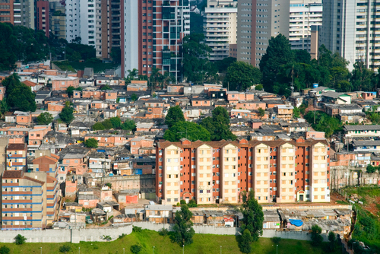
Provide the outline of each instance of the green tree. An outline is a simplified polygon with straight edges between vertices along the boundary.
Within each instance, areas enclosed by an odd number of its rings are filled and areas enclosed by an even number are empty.
[[[235,140],[236,136],[231,132],[229,127],[230,119],[230,118],[226,109],[222,107],[216,107],[212,112],[212,117],[207,117],[200,123],[204,128],[208,130],[211,136],[211,140],[213,141],[226,140]]]
[[[112,90],[112,88],[107,84],[103,86],[102,86],[100,90],[104,91],[105,90]]]
[[[2,117],[6,112],[8,112],[9,108],[7,103],[6,100],[7,99],[4,99],[0,101],[0,112]]]
[[[135,121],[131,120],[127,120],[122,124],[121,128],[124,130],[130,130],[134,131],[136,129],[136,125]]]
[[[141,252],[140,251],[142,250],[142,247],[140,245],[136,244],[134,246],[133,244],[130,248],[130,250],[133,254],[137,254]]]
[[[73,86],[69,86],[66,90],[67,93],[69,97],[72,97],[73,96],[73,92],[75,89]]]
[[[277,36],[271,38],[265,54],[263,55],[259,65],[263,76],[262,79],[265,90],[270,92],[274,90],[275,83],[279,81],[277,79],[277,75],[280,71],[281,66],[293,61],[294,55],[292,51],[290,46],[289,41],[284,35],[280,34]]]
[[[69,124],[73,119],[74,121],[74,117],[73,113],[74,111],[72,107],[68,105],[66,105],[62,110],[60,114],[59,115],[60,119],[66,123]]]
[[[258,68],[254,67],[250,64],[240,61],[232,63],[228,68],[224,82],[224,86],[229,86],[229,90],[234,90],[241,91],[245,90],[253,85],[260,83],[262,76],[261,72]]]
[[[180,106],[173,106],[175,107],[170,107],[170,108],[166,116],[165,120],[165,124],[170,128],[175,124],[179,122],[184,122],[185,120],[182,110]]]
[[[119,64],[121,64],[121,48],[119,47],[112,47],[110,56],[111,56],[112,59],[114,63]]]
[[[333,252],[336,248],[336,237],[334,232],[332,231],[330,231],[328,235],[328,239],[330,243],[329,246],[330,251]]]
[[[85,146],[89,148],[97,148],[98,146],[98,142],[97,140],[93,138],[90,138],[85,141]]]
[[[342,125],[339,119],[330,116],[323,112],[319,111],[309,111],[304,117],[312,126],[314,130],[318,131],[322,131],[326,133],[326,137],[330,137],[333,133],[342,129]]]
[[[293,118],[295,118],[296,119],[301,117],[300,110],[299,108],[295,107],[294,106],[293,113]]]
[[[265,110],[260,107],[259,109],[258,107],[259,116],[261,117],[265,116]]]
[[[114,117],[110,118],[111,123],[114,129],[118,129],[121,128],[121,122],[120,117]]]
[[[6,100],[8,106],[22,111],[30,111],[34,112],[36,110],[35,95],[31,90],[30,87],[26,86],[25,84],[20,82],[20,77],[15,73],[6,78],[2,81],[2,85],[6,87]]]
[[[159,83],[163,80],[163,76],[160,72],[161,70],[157,68],[153,67],[152,70],[149,80],[152,85],[153,90],[155,90],[157,86],[158,88],[158,83]]]
[[[368,164],[366,168],[366,172],[369,173],[373,173],[377,171],[377,167],[371,166],[373,165]]]
[[[59,251],[63,253],[66,253],[71,251],[71,247],[69,245],[65,244],[61,246],[60,245]]]
[[[110,119],[105,119],[102,123],[106,130],[112,129],[113,127],[112,123]]]
[[[366,68],[364,62],[362,61],[358,61],[353,64],[354,68],[352,71],[351,77],[350,81],[352,85],[352,89],[355,91],[374,91],[376,87],[377,83],[372,81],[376,80],[375,79],[375,75],[374,71]]]
[[[243,253],[250,253],[251,251],[251,247],[252,237],[250,231],[247,229],[245,229],[240,239],[239,244],[240,251]]]
[[[49,124],[53,121],[53,117],[50,113],[46,112],[44,112],[40,114],[37,118],[37,120],[38,124],[45,125]]]
[[[210,53],[212,50],[208,45],[204,43],[204,34],[193,33],[193,34],[188,35],[183,38],[183,73],[187,80],[196,83],[203,83],[207,77],[211,77],[217,73],[217,70],[214,64],[213,64],[208,60]]]
[[[138,100],[138,97],[134,92],[131,96],[131,100],[134,101]]]
[[[105,129],[104,125],[100,122],[95,123],[92,127],[92,130],[105,130]]]
[[[188,207],[197,207],[197,204],[195,200],[193,199],[191,199],[188,204]]]
[[[164,139],[173,142],[177,142],[181,140],[179,139],[186,138],[191,141],[201,140],[202,141],[210,141],[210,133],[202,126],[192,122],[187,122],[179,121],[167,130],[166,130],[164,135],[163,137]]]
[[[6,247],[8,246],[2,245],[4,246],[0,247],[0,254],[9,254],[10,252],[10,248]]]
[[[256,86],[255,89],[256,90],[260,91],[263,90],[263,85],[260,84]]]
[[[215,62],[215,65],[219,73],[225,73],[230,66],[234,63],[236,62],[236,58],[232,57],[227,57],[222,60],[218,61]]]
[[[193,237],[195,233],[194,229],[192,228],[193,224],[191,220],[192,214],[187,205],[181,205],[181,210],[175,213],[174,224],[173,228],[175,233],[171,236],[173,241],[178,243],[180,246],[184,245],[188,245],[192,243],[193,241]]]
[[[15,237],[15,241],[16,245],[21,245],[25,243],[27,239],[23,236],[20,234],[19,234]]]
[[[244,191],[241,192],[242,204],[240,209],[243,215],[243,219],[241,221],[241,231],[243,234],[246,229],[250,232],[253,241],[257,241],[259,237],[263,232],[263,226],[264,216],[261,205],[259,205],[256,199],[253,190],[248,192]]]
[[[315,246],[319,246],[321,245],[323,241],[323,237],[321,235],[322,229],[317,225],[313,225],[311,231],[311,237],[312,245]]]

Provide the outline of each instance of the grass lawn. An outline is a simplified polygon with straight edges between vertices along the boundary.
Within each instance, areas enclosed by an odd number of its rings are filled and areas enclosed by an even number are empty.
[[[63,71],[70,71],[74,72],[77,70],[84,70],[84,68],[89,67],[94,69],[94,73],[98,73],[106,70],[107,69],[113,69],[119,66],[117,65],[119,64],[107,63],[103,63],[100,61],[93,61],[89,60],[91,61],[81,62],[75,61],[71,61],[53,62]]]
[[[66,244],[72,247],[70,253],[78,253],[79,246],[81,254],[122,254],[125,247],[125,253],[130,253],[130,247],[135,244],[140,244],[143,248],[141,254],[148,254],[153,253],[153,246],[155,246],[155,254],[161,253],[164,254],[178,254],[182,253],[182,248],[177,244],[171,242],[169,236],[160,236],[157,232],[146,230],[141,232],[132,234],[112,242],[82,242],[79,244]],[[234,236],[214,235],[206,235],[196,234],[193,239],[193,244],[185,247],[185,253],[202,254],[220,254],[220,246],[222,246],[222,253],[240,253],[237,243]],[[288,240],[283,239],[279,242],[278,251],[279,254],[284,254],[288,253],[293,254],[303,253],[312,254],[319,254],[326,253],[320,248],[312,247],[308,241]],[[33,253],[40,254],[42,246],[42,253],[59,253],[60,246],[65,245],[62,243],[27,243],[20,246],[13,244],[4,244],[11,249],[11,254],[16,253]],[[265,238],[260,238],[258,242],[252,244],[252,253],[257,254],[272,254],[276,253],[276,249],[271,239]],[[341,253],[337,249],[336,254]]]

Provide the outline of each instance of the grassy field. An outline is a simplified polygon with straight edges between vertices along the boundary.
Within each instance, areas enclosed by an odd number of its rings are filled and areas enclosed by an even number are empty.
[[[85,67],[89,67],[94,69],[94,73],[98,73],[106,70],[107,69],[113,69],[119,66],[117,64],[109,63],[103,63],[100,61],[94,61],[90,60],[85,62],[80,62],[74,61],[76,62],[71,61],[53,62],[63,71],[70,71],[74,72],[77,70],[84,70]]]
[[[112,242],[100,242],[96,243],[82,242],[79,244],[68,244],[71,248],[70,253],[79,253],[79,246],[81,254],[122,254],[124,247],[126,253],[130,253],[130,247],[136,243],[142,246],[141,254],[148,254],[153,253],[153,246],[155,246],[154,253],[171,254],[177,254],[182,253],[182,248],[177,244],[171,242],[169,236],[160,236],[157,232],[146,230],[141,232],[132,234]],[[220,246],[222,246],[222,253],[240,253],[237,243],[234,236],[204,235],[196,234],[193,239],[193,244],[185,247],[185,253],[200,254],[220,254]],[[296,254],[300,253],[315,254],[327,253],[323,250],[324,246],[318,248],[312,247],[308,241],[288,240],[283,239],[279,242],[278,251],[279,254]],[[60,253],[59,248],[64,244],[60,243],[29,243],[19,246],[12,244],[4,244],[11,249],[11,254],[16,253],[33,253],[40,254],[42,246],[42,253]],[[258,242],[252,244],[252,253],[257,254],[265,254],[276,253],[276,249],[271,239],[265,238],[260,238]],[[337,249],[336,254],[341,253]]]

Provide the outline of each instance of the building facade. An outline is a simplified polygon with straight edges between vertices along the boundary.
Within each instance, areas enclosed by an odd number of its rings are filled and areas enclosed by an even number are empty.
[[[227,141],[207,142],[198,141],[194,142],[183,139],[179,142],[171,142],[165,141],[157,143],[156,158],[156,189],[157,201],[166,204],[175,204],[183,200],[195,199],[198,204],[233,203],[239,202],[240,192],[254,190],[256,199],[261,203],[277,202],[282,203],[288,203],[300,201],[323,202],[330,202],[329,177],[329,147],[326,140],[305,140],[300,138],[296,140],[256,141],[239,140],[231,142]]]
[[[266,49],[268,46],[268,42],[271,37],[275,37],[280,34],[289,37],[289,1],[283,1],[271,0],[267,1],[261,0],[239,0],[237,21],[238,25],[237,34],[237,60],[247,62],[254,66],[258,67],[262,56],[266,53]]]
[[[150,0],[139,1],[131,0],[124,0],[124,8],[122,18],[123,27],[122,32],[122,75],[127,76],[130,70],[137,69],[140,75],[150,75],[153,67],[161,70],[162,74],[168,72],[178,80],[181,78],[182,41],[183,37],[190,34],[190,5],[188,0],[174,0],[170,1],[158,0],[154,1]]]
[[[122,6],[120,0],[98,0],[94,1],[90,0],[83,1],[75,0],[68,0],[66,3],[66,39],[70,42],[78,37],[82,38],[80,43],[96,47],[96,57],[104,59],[110,59],[112,48],[120,48],[121,44],[120,42],[121,38],[121,14]]]
[[[38,229],[42,229],[45,225],[44,214],[44,209],[43,205],[44,201],[44,182],[25,176],[24,171],[12,171],[8,170],[3,172],[2,177],[2,226],[2,230]]]
[[[22,170],[20,171],[26,170],[27,166],[27,145],[24,143],[16,144],[18,143],[11,143],[13,144],[9,144],[6,148],[6,161],[7,165],[6,166],[6,170]]]
[[[36,29],[44,31],[45,34],[48,38],[50,34],[50,29],[49,6],[49,1],[39,0],[36,5]]]
[[[323,8],[322,4],[322,0],[291,0],[290,3],[289,26],[289,39],[291,46],[292,50],[307,50],[310,54],[313,43],[311,39],[318,40],[318,38],[312,37],[312,33],[311,26],[322,26],[322,12]]]
[[[204,21],[204,25],[205,43],[213,50],[210,54],[210,61],[222,60],[225,58],[229,57],[230,49],[230,44],[236,44],[237,18],[237,1],[230,0],[220,1],[213,0],[207,2],[207,6],[205,9]]]
[[[353,64],[357,61],[363,61],[366,67],[372,69],[377,69],[380,65],[380,42],[376,39],[380,33],[380,25],[377,20],[380,15],[380,9],[376,8],[377,4],[376,1],[364,0],[345,1],[331,0],[323,0],[323,19],[322,30],[320,33],[320,44],[326,46],[330,51],[339,53],[344,58],[349,61],[349,70],[353,70]]]
[[[0,22],[10,23],[13,25],[21,25],[33,29],[35,28],[34,11],[35,4],[34,0],[5,0],[0,3]]]

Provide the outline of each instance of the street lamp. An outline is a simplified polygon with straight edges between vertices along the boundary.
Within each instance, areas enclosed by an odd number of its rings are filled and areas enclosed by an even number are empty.
[[[123,248],[123,254],[125,254],[125,248]]]
[[[80,247],[78,247],[79,253],[80,254]]]
[[[154,254],[155,246],[153,246],[153,254]]]
[[[220,254],[222,254],[222,246],[220,246]]]
[[[41,253],[42,254],[42,247],[40,247]]]
[[[184,244],[183,246],[183,254],[184,254]]]
[[[278,245],[276,245],[276,254],[278,254]]]

